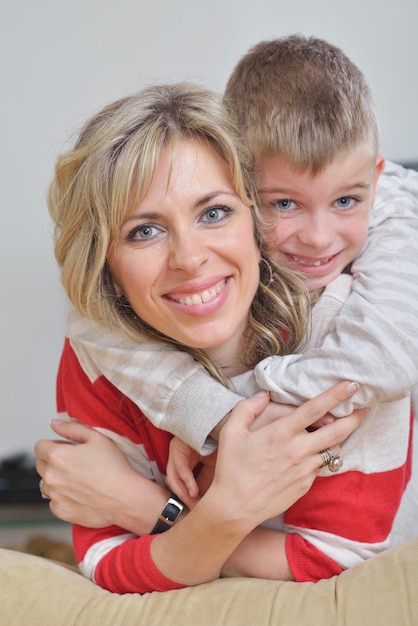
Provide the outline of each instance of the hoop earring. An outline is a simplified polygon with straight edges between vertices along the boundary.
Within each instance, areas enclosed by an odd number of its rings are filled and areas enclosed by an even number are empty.
[[[270,264],[266,259],[262,257],[260,263],[260,280],[266,287],[274,282],[274,280],[272,268]],[[262,263],[264,264],[263,267],[267,268],[267,273],[268,271],[266,283],[261,280],[262,268]]]

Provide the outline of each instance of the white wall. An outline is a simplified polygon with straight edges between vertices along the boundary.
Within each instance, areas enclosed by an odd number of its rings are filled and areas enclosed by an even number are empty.
[[[65,300],[61,291],[51,245],[51,229],[45,203],[45,195],[55,158],[72,131],[89,115],[106,103],[152,81],[191,79],[221,90],[234,64],[249,46],[260,40],[297,32],[321,36],[338,45],[363,69],[372,87],[381,124],[383,149],[392,160],[418,160],[418,36],[418,2],[414,0],[292,0],[240,0],[214,0],[207,2],[192,0],[110,0],[3,0],[0,9],[1,108],[0,112],[1,206],[0,250],[1,292],[0,324],[1,406],[0,456],[23,449],[31,450],[35,439],[49,435],[49,420],[54,414],[55,375],[65,330]]]

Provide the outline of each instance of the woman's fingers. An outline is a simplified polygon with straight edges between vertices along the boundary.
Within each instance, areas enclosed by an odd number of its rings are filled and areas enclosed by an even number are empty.
[[[77,420],[68,420],[52,419],[50,423],[51,427],[54,432],[68,440],[80,443],[86,442],[91,435],[97,431]]]
[[[291,416],[294,421],[297,428],[302,426],[306,429],[310,427],[314,424],[340,403],[353,395],[359,388],[359,384],[348,381],[344,381],[339,383],[312,399],[306,402],[295,410],[294,414]],[[328,424],[331,426],[334,424]]]
[[[36,466],[38,473],[42,474],[46,463],[49,463],[54,460],[59,463],[59,459],[63,458],[56,444],[61,444],[66,445],[74,443],[85,443],[93,437],[105,437],[91,428],[75,420],[67,421],[52,419],[51,426],[55,433],[64,438],[63,440],[41,439],[35,443],[34,450],[37,460]]]
[[[311,445],[316,447],[316,449],[321,450],[337,446],[345,441],[356,429],[360,425],[367,414],[368,409],[358,409],[348,416],[336,419],[333,423],[329,424],[318,429],[313,432],[308,433],[310,438]]]
[[[232,411],[228,420],[221,430],[221,434],[224,429],[226,429],[226,431],[239,425],[245,430],[250,430],[255,420],[266,408],[270,401],[270,394],[266,391],[262,391],[257,394],[244,400],[239,401]]]

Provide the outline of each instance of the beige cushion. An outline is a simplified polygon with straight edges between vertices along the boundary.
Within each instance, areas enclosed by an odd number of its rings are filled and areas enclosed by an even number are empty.
[[[358,626],[362,624],[378,624],[384,626],[418,624],[418,538],[394,548],[332,579],[313,584],[241,579],[218,580],[198,587],[163,593],[118,596],[99,588],[79,574],[61,565],[42,558],[0,548],[0,601],[1,623],[10,626],[72,626],[91,626],[95,624],[106,626],[196,626],[265,626],[269,625],[292,626]]]

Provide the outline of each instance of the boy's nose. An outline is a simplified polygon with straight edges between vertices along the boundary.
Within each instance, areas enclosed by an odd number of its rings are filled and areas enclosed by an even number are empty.
[[[335,232],[330,223],[322,219],[316,219],[314,220],[308,220],[304,223],[303,227],[299,232],[299,240],[305,245],[307,245],[319,250],[324,250],[331,245],[335,237]]]

